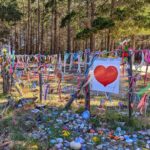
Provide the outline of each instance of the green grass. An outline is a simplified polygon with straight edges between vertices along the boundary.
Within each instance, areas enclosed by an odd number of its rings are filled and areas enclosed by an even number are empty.
[[[12,140],[15,141],[26,141],[26,138],[21,131],[15,130],[14,129],[11,133],[11,135],[10,135]]]
[[[0,99],[5,99],[7,95],[0,93]]]
[[[0,121],[0,132],[3,132],[3,130],[8,128],[9,129],[13,126],[12,123],[12,116],[9,116],[4,119]]]

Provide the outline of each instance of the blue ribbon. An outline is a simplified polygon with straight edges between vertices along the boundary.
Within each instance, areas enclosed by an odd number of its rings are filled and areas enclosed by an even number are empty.
[[[70,54],[71,53],[65,53],[64,58],[66,60],[69,58]]]
[[[73,58],[74,61],[78,60],[78,53],[74,53]]]

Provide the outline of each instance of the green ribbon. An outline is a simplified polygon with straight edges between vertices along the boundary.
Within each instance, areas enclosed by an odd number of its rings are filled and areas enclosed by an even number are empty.
[[[150,87],[150,83],[147,87],[143,88],[137,93],[139,96],[143,95],[143,93],[147,91]]]

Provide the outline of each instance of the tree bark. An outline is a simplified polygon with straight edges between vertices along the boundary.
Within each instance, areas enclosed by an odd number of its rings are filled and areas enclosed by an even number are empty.
[[[86,14],[88,20],[90,18],[89,9],[89,0],[86,0]],[[89,42],[88,44],[89,39],[87,37],[86,40],[85,47],[88,48],[89,48]]]
[[[57,54],[58,50],[58,44],[57,46],[58,42],[58,40],[57,37],[58,39],[57,33],[58,35],[57,30],[57,0],[55,0],[54,3],[54,53]]]
[[[70,52],[71,50],[71,28],[70,21],[67,26],[67,51]],[[70,14],[71,10],[71,0],[68,0],[68,12],[66,13]]]
[[[43,48],[44,45],[43,44],[44,36],[43,38],[44,34],[44,1],[43,4],[42,12],[41,25],[41,45],[40,50],[43,55],[44,46]]]
[[[31,53],[30,52],[30,8],[31,2],[32,1],[28,0],[28,17],[27,30],[28,30],[27,37],[27,52],[28,50],[27,54]]]
[[[50,28],[51,33],[50,44],[51,44],[50,47],[50,54],[53,54],[54,52],[53,53],[54,49],[54,45],[53,47],[54,43],[53,40],[54,36],[53,32],[54,22],[54,12],[52,8],[52,12],[50,13],[52,13],[51,20],[51,27],[50,25],[51,30]]]
[[[39,0],[38,1],[38,25],[37,38],[37,50],[40,54],[40,7]]]
[[[105,49],[106,51],[108,49],[107,45],[108,47],[107,42],[108,44],[107,39],[108,41],[107,34],[107,30],[105,30]]]
[[[4,56],[3,59],[5,60],[2,62],[5,62],[3,66],[2,64],[2,71],[3,85],[3,94],[8,94],[10,90],[10,77],[8,71],[6,70],[6,66],[8,65],[4,65],[8,63],[6,59],[7,59],[5,55]]]
[[[135,35],[132,35],[132,47],[134,51],[136,48],[136,46]]]
[[[94,19],[95,11],[95,9],[94,0],[91,0],[91,4],[90,2],[91,6],[91,21],[90,19],[91,24],[91,26]],[[95,48],[94,34],[92,33],[90,37],[90,48],[92,52]]]
[[[9,83],[10,79],[9,74],[8,73],[4,71],[3,74],[3,94],[8,94],[10,89],[10,81]]]
[[[34,45],[35,39],[35,32],[34,28],[35,28],[34,24],[34,20],[33,19],[32,26],[32,38],[31,36],[32,42],[31,41],[32,45],[32,54],[35,54],[35,43]]]
[[[30,36],[29,34],[30,38],[30,54],[33,54],[34,52],[33,41],[34,37],[33,26],[33,19],[34,19],[31,13],[31,17],[30,22],[31,20],[30,27]],[[32,11],[31,12],[32,14]]]
[[[111,29],[108,29],[108,33],[107,42],[107,50],[110,51],[111,49]],[[111,5],[110,14],[110,18],[113,19],[113,15],[115,6],[115,0],[111,0]]]

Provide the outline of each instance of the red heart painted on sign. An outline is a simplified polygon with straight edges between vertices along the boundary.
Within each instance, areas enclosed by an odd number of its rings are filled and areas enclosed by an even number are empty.
[[[115,81],[116,80],[118,76],[118,72],[117,68],[113,66],[108,66],[110,67],[105,68],[105,66],[99,65],[101,66],[97,66],[94,71],[94,75],[97,81],[101,83],[102,85],[106,86],[111,83]]]

